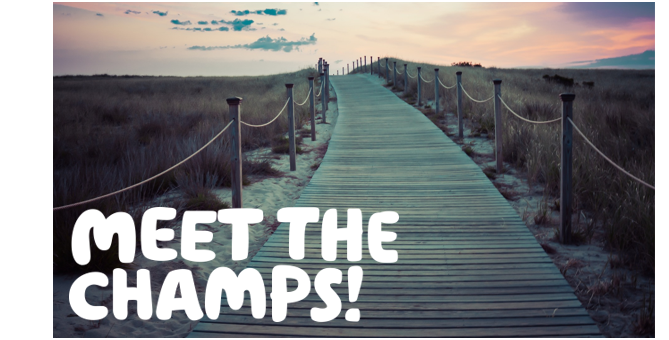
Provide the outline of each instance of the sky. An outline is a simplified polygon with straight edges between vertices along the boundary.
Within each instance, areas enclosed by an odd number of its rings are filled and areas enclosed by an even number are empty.
[[[327,2],[273,3],[246,2],[242,3],[53,3],[53,74],[124,74],[189,76],[256,75],[294,71],[312,65],[322,56],[337,70],[361,56],[387,56],[446,65],[456,61],[470,61],[497,67],[555,67],[638,54],[655,49],[655,3],[409,3],[387,2],[365,3],[331,3]]]

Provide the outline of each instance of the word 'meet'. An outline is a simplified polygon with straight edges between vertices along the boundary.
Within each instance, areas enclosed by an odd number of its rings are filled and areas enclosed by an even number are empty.
[[[206,262],[216,259],[216,254],[210,250],[196,248],[196,244],[212,242],[214,233],[196,229],[197,224],[220,222],[232,225],[231,259],[236,261],[248,258],[248,225],[263,222],[263,210],[240,208],[216,211],[186,211],[183,216],[180,253],[184,259],[195,262]],[[99,210],[90,209],[81,214],[74,226],[72,237],[72,255],[79,265],[87,265],[91,258],[91,229],[95,245],[102,250],[110,250],[114,234],[118,236],[119,260],[123,263],[132,263],[135,257],[137,234],[132,217],[124,212],[118,212],[106,218]],[[218,267],[210,274],[205,291],[205,310],[208,318],[215,320],[219,316],[223,290],[231,310],[239,310],[243,304],[245,291],[250,292],[252,317],[262,319],[266,312],[266,290],[261,273],[253,268],[246,268],[237,276],[231,268]],[[321,232],[321,256],[326,261],[335,261],[337,257],[337,242],[347,241],[347,260],[354,262],[362,260],[362,247],[363,223],[361,209],[347,209],[347,228],[338,228],[336,209],[328,209],[323,216]],[[170,271],[163,282],[156,306],[156,317],[162,320],[170,319],[173,311],[184,310],[190,320],[199,320],[204,316],[197,297],[192,271],[185,269]],[[311,292],[311,279],[305,271],[295,266],[277,265],[272,270],[272,320],[279,323],[286,318],[288,304],[304,300]],[[153,313],[150,273],[147,269],[136,270],[136,287],[127,287],[127,271],[119,268],[113,270],[113,315],[120,320],[127,318],[129,300],[137,301],[137,313],[140,319],[149,320]],[[173,220],[176,216],[176,208],[155,207],[147,210],[142,217],[140,237],[142,254],[148,259],[156,261],[169,261],[178,258],[176,249],[157,247],[157,241],[171,241],[176,236],[173,229],[157,228],[157,220]],[[304,260],[306,224],[319,222],[320,209],[309,207],[281,208],[277,214],[278,221],[289,223],[289,257],[294,260]],[[326,304],[325,308],[311,308],[310,315],[313,321],[330,322],[340,314],[342,307],[340,298],[330,285],[342,283],[343,272],[336,268],[325,268],[318,272],[314,280],[315,291]],[[382,230],[382,223],[397,223],[399,215],[392,211],[373,213],[368,222],[368,249],[373,260],[383,263],[395,263],[398,259],[397,251],[383,249],[382,243],[396,240],[396,233]],[[100,320],[108,315],[107,307],[90,305],[85,299],[85,290],[92,285],[106,287],[109,283],[106,274],[92,271],[81,276],[71,286],[69,297],[71,307],[78,316],[88,320]],[[362,284],[363,270],[359,265],[348,268],[349,302],[355,302]],[[345,314],[346,321],[357,322],[360,318],[360,310],[351,307]],[[297,288],[288,292],[288,279],[297,281]],[[178,289],[182,297],[175,298]]]

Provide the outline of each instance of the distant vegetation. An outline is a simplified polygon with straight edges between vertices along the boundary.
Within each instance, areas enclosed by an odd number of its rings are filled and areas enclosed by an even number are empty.
[[[295,83],[295,100],[303,100],[309,91],[307,77],[316,75],[314,68],[294,73],[257,77],[149,77],[97,75],[92,77],[73,76],[53,77],[53,205],[60,206],[85,200],[124,188],[159,173],[184,159],[205,144],[229,122],[226,98],[237,96],[242,97],[241,116],[244,121],[254,124],[266,123],[281,110],[286,100],[286,83]],[[107,272],[118,265],[118,258],[114,251],[100,252],[94,247],[91,264],[85,269],[75,265],[71,256],[70,239],[74,222],[83,211],[94,208],[102,211],[106,216],[118,211],[130,212],[134,217],[137,228],[144,210],[151,206],[169,206],[184,210],[227,206],[227,202],[220,202],[210,191],[214,186],[230,186],[229,134],[225,133],[212,145],[177,169],[149,183],[121,194],[89,204],[54,212],[53,217],[54,272],[102,270]],[[288,123],[285,115],[267,127],[259,128],[242,127],[242,150],[283,145],[282,135],[288,131]],[[244,174],[277,174],[267,162],[243,162]],[[297,129],[308,121],[308,105],[295,107]],[[181,194],[159,204],[150,201],[176,187],[180,188]]]
[[[468,66],[448,66],[409,62],[398,60],[398,64],[408,63],[411,72],[415,72],[417,65],[426,69],[439,68],[440,79],[449,87],[455,84],[455,71],[462,71],[462,85],[470,95],[478,99],[490,98],[493,90],[492,79],[502,79],[501,91],[504,101],[519,114],[531,120],[547,120],[561,117],[560,93],[569,92],[577,94],[573,106],[574,122],[600,150],[629,172],[651,184],[655,184],[655,74],[653,70],[608,70],[562,69],[557,70],[480,68],[470,67],[469,63],[454,63]],[[581,211],[593,212],[594,224],[603,226],[607,247],[625,252],[631,265],[654,272],[655,261],[655,192],[631,179],[610,165],[574,132],[573,163],[573,186],[574,195],[573,210],[578,216],[577,232],[593,234],[596,230],[591,226],[583,225]],[[560,178],[560,123],[535,125],[520,121],[503,108],[504,130],[503,144],[504,161],[525,171],[531,182],[545,186],[547,194],[559,196]],[[487,133],[490,138],[494,137],[494,115],[492,101],[480,105],[463,97],[463,115],[471,121],[473,133]],[[440,88],[440,105],[449,112],[457,112],[456,91]],[[434,86],[435,82],[422,84],[426,98],[433,98]],[[415,79],[408,79],[411,93],[415,93],[417,84]],[[398,82],[404,82],[398,74]]]
[[[452,66],[469,67],[481,67],[483,66],[479,63],[475,63],[464,61],[460,61],[462,62],[454,62],[450,65]]]

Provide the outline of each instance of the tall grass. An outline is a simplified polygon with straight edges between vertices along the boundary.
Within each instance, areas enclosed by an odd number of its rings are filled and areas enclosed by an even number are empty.
[[[82,77],[54,77],[53,155],[54,163],[53,206],[60,206],[85,200],[124,188],[159,173],[184,159],[205,144],[229,122],[227,97],[242,96],[241,119],[252,124],[266,123],[281,110],[287,98],[285,84],[294,83],[295,100],[301,102],[308,94],[308,76],[317,76],[313,68],[293,73],[256,77],[112,77],[104,76]],[[130,212],[134,217],[138,228],[142,212],[151,204],[151,200],[173,188],[180,187],[186,192],[197,192],[200,197],[208,197],[202,188],[230,185],[229,134],[225,132],[219,140],[178,168],[147,184],[106,199],[80,206],[54,212],[54,272],[100,270],[109,271],[119,264],[114,250],[106,252],[93,251],[91,265],[81,268],[73,262],[70,247],[71,231],[78,216],[87,209],[98,209],[106,215],[119,211]],[[288,131],[288,123],[285,117],[264,128],[242,127],[242,146],[244,150],[273,145]],[[308,106],[295,106],[297,128],[308,122]],[[244,163],[244,173],[269,169],[268,164]],[[180,205],[184,202],[160,202],[161,206]]]
[[[520,69],[508,69],[446,66],[396,60],[403,75],[397,75],[399,89],[404,85],[402,64],[407,63],[411,74],[416,74],[416,66],[421,66],[425,80],[434,79],[434,68],[439,68],[440,77],[445,85],[450,86],[456,83],[455,71],[462,71],[462,85],[471,96],[480,100],[488,98],[493,94],[492,79],[502,79],[501,96],[513,110],[526,118],[540,121],[561,117],[561,104],[558,94],[568,92],[577,94],[573,105],[574,123],[602,152],[629,172],[654,185],[655,127],[655,72],[650,70]],[[604,226],[607,247],[625,252],[636,266],[650,272],[654,271],[655,248],[654,191],[634,181],[610,165],[574,132],[573,157],[573,209],[577,215],[584,210],[593,212],[593,218]],[[525,170],[531,182],[544,184],[549,195],[559,195],[560,133],[560,123],[535,125],[520,121],[502,107],[504,124],[503,149],[504,161]],[[463,115],[472,122],[472,131],[488,132],[490,139],[494,137],[494,123],[493,101],[482,104],[472,102],[463,94]],[[440,88],[440,106],[449,112],[457,112],[456,90]],[[541,79],[546,74],[573,78],[576,83],[594,81],[594,87],[582,86],[567,87]],[[435,82],[423,84],[423,98],[433,100]],[[415,93],[417,86],[416,80],[409,78],[408,85],[411,93]]]

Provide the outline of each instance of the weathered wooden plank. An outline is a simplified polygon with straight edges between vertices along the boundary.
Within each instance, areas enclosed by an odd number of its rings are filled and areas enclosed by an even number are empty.
[[[248,292],[241,310],[230,310],[223,292],[221,313],[217,320],[204,320],[196,326],[190,337],[451,337],[536,337],[601,336],[597,327],[574,294],[572,289],[513,209],[471,159],[425,116],[382,87],[376,86],[363,77],[333,77],[332,83],[337,92],[339,117],[323,161],[296,203],[296,207],[319,207],[320,222],[307,224],[305,231],[305,259],[293,261],[288,255],[289,225],[283,222],[247,266],[261,272],[266,287],[268,308],[264,319],[251,318]],[[347,245],[344,241],[337,242],[337,261],[324,261],[321,255],[321,222],[326,210],[338,209],[337,228],[347,228],[347,208],[361,209],[364,232],[371,214],[382,211],[396,211],[400,217],[396,224],[383,224],[383,230],[397,233],[396,241],[384,243],[383,248],[398,250],[399,260],[395,263],[378,263],[372,258],[368,248],[368,234],[363,232],[362,261],[346,261]],[[304,300],[289,304],[287,318],[279,324],[271,320],[271,277],[273,268],[279,264],[297,266],[306,272],[312,282],[311,292]],[[324,268],[342,269],[342,283],[330,286],[342,301],[343,310],[335,320],[322,324],[310,319],[310,309],[326,307],[313,286],[314,277]],[[356,302],[350,303],[347,269],[353,266],[362,266],[363,282]],[[360,308],[361,320],[355,323],[344,320],[344,314],[348,308]],[[288,289],[294,289],[298,282],[288,279]]]

